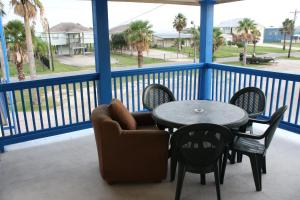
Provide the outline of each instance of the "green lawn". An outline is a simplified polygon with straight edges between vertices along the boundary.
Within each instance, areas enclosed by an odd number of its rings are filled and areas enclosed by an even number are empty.
[[[138,64],[137,56],[132,56],[124,54],[117,54],[113,53],[112,52],[111,57],[117,60],[118,62],[117,64],[113,64],[112,67],[122,67],[133,66],[137,66]],[[144,57],[144,64],[150,64],[161,63],[166,62],[162,59],[159,59]]]
[[[78,71],[86,68],[77,67],[75,66],[66,65],[58,62],[59,61],[54,61],[54,66],[55,70],[54,72],[41,64],[39,61],[36,61],[36,68],[37,74],[43,74],[56,73],[65,72]],[[15,64],[10,62],[9,65],[10,76],[16,77],[18,75],[17,72],[16,66]],[[25,63],[23,67],[25,75],[30,75],[29,70],[29,65]],[[0,76],[2,76],[2,71],[0,71]]]
[[[214,57],[216,58],[235,57],[239,56],[240,52],[243,52],[243,48],[239,48],[235,46],[222,46],[215,52]],[[257,46],[256,49],[256,54],[259,55],[269,53],[287,53],[287,49],[286,52],[279,48]],[[192,57],[193,57],[193,48],[191,47],[183,47],[182,51],[180,52],[189,55]],[[170,47],[168,48],[159,48],[162,50],[174,52],[177,52],[177,48],[175,47]],[[248,54],[251,54],[253,51],[253,45],[248,45],[247,52],[248,50]],[[197,51],[197,58],[199,53]]]

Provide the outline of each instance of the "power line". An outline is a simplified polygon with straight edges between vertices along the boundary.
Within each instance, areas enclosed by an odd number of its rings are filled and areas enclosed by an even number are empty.
[[[135,19],[147,14],[152,12],[163,6],[164,6],[164,4],[160,4],[162,5],[159,5],[153,8],[138,15],[128,20],[124,21],[117,26],[119,26],[124,24],[128,24],[126,23],[133,21]]]

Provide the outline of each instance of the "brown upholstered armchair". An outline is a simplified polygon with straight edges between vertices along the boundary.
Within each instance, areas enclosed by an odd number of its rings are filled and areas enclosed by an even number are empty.
[[[165,131],[157,129],[150,113],[131,113],[136,122],[136,130],[126,130],[122,129],[118,121],[113,120],[114,117],[109,105],[102,105],[95,109],[92,114],[92,122],[94,130],[98,153],[100,172],[102,176],[109,184],[117,182],[158,182],[166,178],[167,171],[168,149],[168,135]]]

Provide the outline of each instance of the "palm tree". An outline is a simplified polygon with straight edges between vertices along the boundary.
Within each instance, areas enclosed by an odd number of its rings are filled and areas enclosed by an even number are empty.
[[[14,20],[8,22],[4,29],[8,46],[8,47],[13,53],[14,58],[14,62],[15,62],[18,74],[18,79],[20,80],[24,80],[25,78],[24,72],[23,69],[24,53],[26,48],[25,47],[25,30],[24,26],[22,22],[18,20]]]
[[[222,33],[220,29],[221,28],[214,28],[213,31],[213,53],[223,44],[224,40],[223,35],[222,37]]]
[[[253,55],[255,55],[256,49],[256,45],[260,39],[261,35],[261,32],[256,28],[251,31],[252,37],[252,42],[254,46],[253,47]]]
[[[174,21],[173,22],[173,27],[177,30],[178,34],[178,51],[181,51],[181,37],[180,35],[182,30],[187,26],[187,22],[186,22],[187,20],[185,16],[181,13],[178,13],[175,17]]]
[[[239,34],[239,39],[244,43],[243,60],[243,65],[246,65],[247,51],[247,46],[248,42],[252,40],[252,36],[251,31],[255,29],[256,29],[256,25],[254,21],[249,18],[244,18],[243,20],[239,21],[239,25],[237,29],[237,30],[240,35]]]
[[[292,19],[288,26],[288,32],[286,33],[290,34],[289,48],[288,53],[288,57],[289,59],[291,55],[292,43],[293,38],[295,27],[295,21],[293,20]]]
[[[150,41],[151,43],[153,31],[150,29],[152,29],[152,25],[148,21],[136,20],[138,21],[131,22],[127,31],[125,31],[127,35],[128,40],[132,47],[137,50],[138,54],[138,67],[141,67],[143,64],[143,51],[145,51],[149,49]]]
[[[34,19],[36,16],[38,11],[40,12],[41,18],[42,20],[43,18],[44,8],[40,0],[10,0],[11,4],[14,8],[14,13],[24,18],[25,31],[26,39],[27,54],[29,62],[29,66],[30,74],[31,79],[35,79],[36,75],[35,61],[34,56],[33,46],[31,30],[30,24],[30,20]]]
[[[288,35],[292,34],[292,30],[291,27],[293,26],[291,26],[293,22],[293,20],[286,18],[282,23],[282,29],[281,27],[280,31],[284,36],[283,50],[287,49],[286,48],[286,39],[287,35]]]

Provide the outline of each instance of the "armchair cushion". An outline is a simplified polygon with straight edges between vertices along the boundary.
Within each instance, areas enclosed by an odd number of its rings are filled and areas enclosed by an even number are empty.
[[[117,121],[124,130],[136,130],[137,126],[135,119],[130,113],[120,100],[114,99],[116,100],[113,100],[110,106],[109,106],[112,117],[113,120]]]

